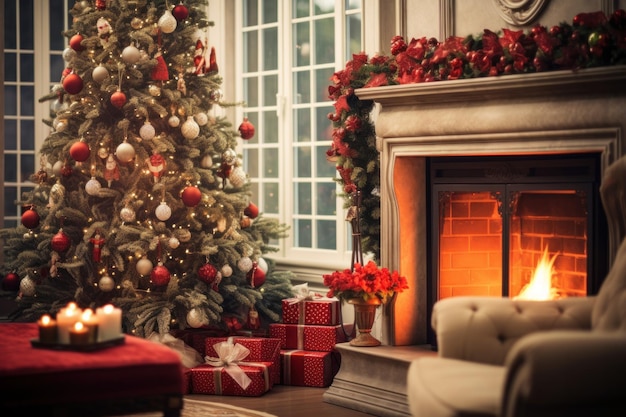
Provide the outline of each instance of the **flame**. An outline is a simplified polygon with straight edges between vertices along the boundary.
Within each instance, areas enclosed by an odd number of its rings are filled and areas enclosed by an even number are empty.
[[[546,247],[530,281],[527,285],[523,287],[519,294],[512,298],[516,299],[533,300],[546,300],[556,298],[556,291],[552,287],[552,276],[555,274],[553,265],[557,256],[557,253],[549,260],[548,248]]]

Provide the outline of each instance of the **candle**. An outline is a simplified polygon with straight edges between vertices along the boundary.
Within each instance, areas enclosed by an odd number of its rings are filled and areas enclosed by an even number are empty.
[[[97,309],[96,314],[98,321],[98,341],[105,341],[118,338],[122,335],[121,316],[121,309],[117,308],[110,304],[104,306]]]
[[[69,339],[71,345],[84,345],[89,343],[89,330],[82,322],[78,321],[72,326],[69,331]]]
[[[77,307],[76,303],[70,302],[65,308],[61,309],[57,315],[56,319],[58,328],[58,342],[62,344],[67,344],[70,342],[69,337],[69,332],[72,327],[79,319],[82,313],[81,309]]]
[[[39,330],[39,341],[42,343],[46,343],[50,344],[57,343],[58,337],[57,323],[47,314],[42,316],[38,322]]]
[[[80,320],[83,324],[88,330],[89,338],[89,343],[97,343],[98,323],[98,319],[95,314],[93,310],[88,308],[83,311]]]

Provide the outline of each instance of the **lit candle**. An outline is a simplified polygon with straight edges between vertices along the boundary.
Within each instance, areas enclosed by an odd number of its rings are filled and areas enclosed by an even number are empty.
[[[56,319],[58,328],[58,342],[62,344],[66,344],[70,343],[69,336],[69,331],[79,319],[83,311],[77,307],[76,303],[71,302],[65,308],[61,309],[57,315]]]
[[[89,338],[89,343],[97,343],[98,323],[98,319],[92,309],[85,309],[82,313],[80,320],[88,330]]]
[[[96,314],[98,321],[98,341],[107,341],[113,339],[118,338],[122,335],[121,316],[121,309],[117,308],[110,304],[104,306],[97,309]]]
[[[78,321],[72,327],[69,331],[69,339],[71,345],[84,345],[89,343],[89,330],[82,322]]]
[[[57,343],[58,337],[57,323],[47,314],[42,316],[38,322],[39,330],[39,341],[42,343],[52,344]]]

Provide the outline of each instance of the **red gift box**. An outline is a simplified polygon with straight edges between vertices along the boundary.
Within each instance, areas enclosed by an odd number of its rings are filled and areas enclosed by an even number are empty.
[[[340,324],[341,313],[339,300],[332,298],[321,297],[310,299],[290,298],[282,300],[283,323],[290,324],[323,325],[335,325]]]
[[[267,362],[271,363],[270,368],[270,375],[272,379],[272,383],[278,383],[280,379],[280,355],[281,343],[280,339],[272,338],[249,337],[239,336],[234,336],[232,339],[233,343],[239,343],[248,349],[250,352],[243,361],[250,362]],[[205,347],[206,357],[217,357],[217,353],[214,347],[217,344],[228,340],[230,337],[211,337],[205,339]]]
[[[207,364],[200,365],[191,369],[191,394],[233,395],[231,396],[260,396],[269,391],[273,387],[273,382],[270,373],[270,362],[240,362],[237,366],[251,379],[250,384],[245,388],[239,385],[227,371],[225,366],[214,366]]]
[[[335,374],[338,369],[338,361],[335,361],[335,352],[323,352],[299,350],[281,350],[281,384],[288,385],[318,387],[326,387],[330,385]]]
[[[282,349],[295,349],[315,351],[332,351],[335,345],[347,340],[341,325],[331,326],[304,325],[277,323],[273,323],[269,325],[270,337],[280,339]]]
[[[190,394],[191,392],[191,368],[185,368],[183,372],[183,384],[184,394]]]

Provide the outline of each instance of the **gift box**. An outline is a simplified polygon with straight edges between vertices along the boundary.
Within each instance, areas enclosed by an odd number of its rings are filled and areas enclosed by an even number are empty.
[[[249,337],[237,336],[229,337],[210,337],[205,339],[205,347],[206,357],[217,357],[218,355],[215,349],[215,345],[230,339],[235,343],[239,343],[248,349],[250,353],[243,359],[247,362],[266,362],[270,363],[270,375],[273,383],[278,383],[280,380],[280,355],[281,343],[280,339],[272,338]]]
[[[341,325],[332,326],[288,324],[280,323],[273,323],[269,325],[270,337],[280,339],[281,343],[281,349],[295,349],[315,351],[332,351],[336,343],[346,342],[346,336]]]
[[[288,324],[325,325],[336,325],[340,324],[341,314],[339,301],[335,298],[320,297],[311,299],[289,298],[282,300],[283,323]]]
[[[183,390],[184,394],[191,394],[191,369],[193,368],[184,368],[183,373]]]
[[[281,384],[288,385],[318,387],[326,387],[330,385],[334,376],[338,370],[339,365],[338,352],[323,352],[300,350],[281,350]]]
[[[246,376],[250,379],[249,384],[245,387],[240,385],[227,370],[227,366],[215,366],[207,364],[200,365],[191,369],[191,394],[198,394],[222,395],[243,396],[260,396],[272,389],[273,383],[270,373],[270,362],[262,362],[252,363],[240,362],[238,365],[227,365],[231,367],[236,366],[239,368],[239,372],[244,372]]]
[[[195,349],[201,356],[205,357],[206,339],[210,337],[220,337],[228,335],[224,330],[216,329],[174,329],[170,331],[171,335],[181,340],[186,344]]]

